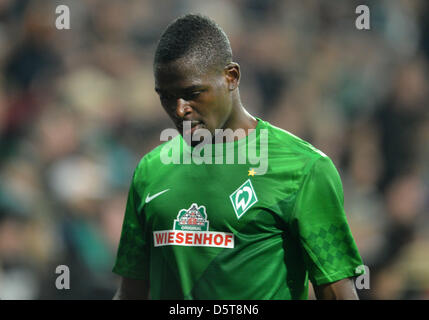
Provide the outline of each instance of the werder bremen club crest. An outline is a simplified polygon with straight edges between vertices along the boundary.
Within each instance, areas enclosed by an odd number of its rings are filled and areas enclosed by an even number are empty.
[[[203,205],[198,207],[197,203],[193,203],[189,209],[183,209],[178,212],[177,218],[174,222],[174,230],[193,231],[208,231],[209,227],[209,221],[207,220],[207,216],[206,209]]]

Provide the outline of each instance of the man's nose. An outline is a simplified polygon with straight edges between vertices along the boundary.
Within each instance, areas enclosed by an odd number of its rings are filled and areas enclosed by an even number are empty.
[[[192,112],[192,109],[187,101],[181,98],[178,98],[176,104],[176,113],[179,118],[183,118],[188,114]]]

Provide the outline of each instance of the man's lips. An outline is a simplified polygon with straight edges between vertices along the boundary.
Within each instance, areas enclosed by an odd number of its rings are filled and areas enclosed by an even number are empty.
[[[190,130],[189,128],[189,124],[186,125],[186,132],[183,133],[185,134],[189,134],[189,133],[193,134],[196,130],[204,127],[204,125],[201,121],[193,120],[194,121],[190,121]],[[183,131],[184,128],[183,123],[180,125],[178,125],[178,127],[180,131]]]
[[[198,123],[192,126],[190,131],[192,135],[197,129],[199,129],[203,127],[203,124],[202,123]]]

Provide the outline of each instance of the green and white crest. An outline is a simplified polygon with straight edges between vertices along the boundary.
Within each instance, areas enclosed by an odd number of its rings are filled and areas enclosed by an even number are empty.
[[[255,204],[258,200],[250,179],[246,180],[235,192],[230,195],[230,197],[233,207],[238,219],[240,219],[243,214]]]
[[[197,203],[193,203],[189,209],[184,209],[180,210],[177,216],[177,219],[174,220],[174,230],[195,231],[208,231],[209,225],[209,221],[207,220],[207,216],[206,209],[203,205],[198,207]]]

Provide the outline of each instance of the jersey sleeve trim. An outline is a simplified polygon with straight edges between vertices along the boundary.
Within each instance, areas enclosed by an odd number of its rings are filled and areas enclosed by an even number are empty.
[[[314,254],[310,247],[303,241],[303,245],[306,251],[311,257],[315,263],[315,264],[322,274],[323,275],[310,275],[310,281],[315,285],[320,285],[335,282],[343,279],[352,277],[356,276],[356,271],[355,273],[357,267],[363,263],[361,261],[356,263],[354,267],[350,266],[350,265],[343,269],[335,272],[328,273],[322,266],[323,265],[319,260],[316,254]]]

